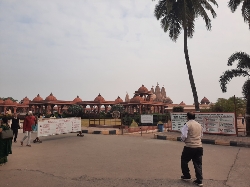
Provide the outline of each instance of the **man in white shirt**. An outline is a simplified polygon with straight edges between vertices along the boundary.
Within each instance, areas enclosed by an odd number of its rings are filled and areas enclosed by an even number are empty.
[[[201,139],[203,135],[203,129],[201,125],[193,119],[195,119],[195,114],[191,112],[187,112],[187,120],[188,120],[182,128],[181,131],[181,139],[184,143],[185,141],[185,146],[184,146],[181,158],[181,167],[183,176],[181,176],[181,179],[186,180],[191,180],[190,170],[189,169],[188,164],[190,160],[192,160],[194,167],[196,175],[196,179],[197,180],[193,181],[196,185],[201,186],[203,186],[202,182],[203,178],[202,173],[202,163],[203,149]]]

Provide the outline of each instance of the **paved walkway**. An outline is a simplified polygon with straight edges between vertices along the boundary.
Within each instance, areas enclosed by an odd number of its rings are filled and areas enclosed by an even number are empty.
[[[230,146],[249,147],[250,149],[250,137],[243,136],[245,135],[241,133],[239,137],[232,135],[233,136],[227,135],[216,135],[204,134],[202,140],[203,143],[206,144],[222,145],[226,146]],[[124,135],[129,134],[134,135],[132,134],[137,134],[137,135],[142,133],[142,137],[146,135],[151,137],[155,139],[164,140],[177,141],[181,141],[180,138],[180,133],[178,132],[170,132],[164,131],[166,132],[149,131],[145,131],[133,133],[127,133],[124,129],[123,133]],[[94,134],[115,135],[121,135],[122,133],[121,129],[110,128],[106,128],[86,127],[82,127],[82,131],[83,133]]]

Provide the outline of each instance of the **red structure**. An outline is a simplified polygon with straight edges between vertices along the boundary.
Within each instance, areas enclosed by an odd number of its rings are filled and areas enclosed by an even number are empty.
[[[32,111],[35,113],[47,113],[45,114],[56,112],[61,113],[67,109],[71,105],[77,104],[82,106],[85,112],[87,111],[95,113],[99,113],[102,111],[108,112],[108,109],[112,107],[113,105],[120,104],[124,106],[126,112],[131,113],[135,112],[148,114],[153,113],[163,113],[167,110],[171,112],[174,106],[183,106],[186,111],[194,110],[194,105],[186,105],[183,101],[179,104],[174,104],[170,98],[166,96],[166,92],[164,87],[160,88],[158,82],[154,91],[153,86],[150,91],[143,85],[135,92],[133,98],[129,99],[129,95],[127,93],[124,102],[119,96],[113,101],[106,101],[100,93],[93,101],[84,101],[78,96],[72,101],[68,101],[58,100],[52,93],[44,99],[38,94],[33,100],[29,100],[26,96],[20,103],[13,102],[12,100],[8,99],[4,101],[0,99],[0,111],[5,113],[9,110],[14,113],[21,112],[25,112]],[[208,99],[205,96],[201,101],[201,108],[208,108],[210,103]]]

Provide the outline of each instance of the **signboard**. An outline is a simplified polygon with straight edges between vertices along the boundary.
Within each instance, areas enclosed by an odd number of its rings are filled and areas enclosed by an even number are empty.
[[[141,123],[153,123],[153,115],[141,115]]]
[[[229,134],[234,135],[236,134],[235,121],[235,114],[233,113],[195,113],[195,120],[201,124],[203,128],[203,132],[205,133],[218,134]],[[175,130],[180,131],[180,130],[187,121],[187,114],[185,113],[171,113],[172,129],[173,130]]]
[[[77,132],[81,131],[81,118],[66,118],[52,119],[48,118],[50,119],[39,119],[38,122],[38,133],[37,137],[44,136],[59,134],[62,134],[72,132]]]

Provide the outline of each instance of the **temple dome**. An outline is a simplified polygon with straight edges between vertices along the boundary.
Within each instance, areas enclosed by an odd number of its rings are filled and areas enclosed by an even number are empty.
[[[93,100],[96,102],[105,102],[105,100],[100,94],[99,92],[99,95]]]
[[[148,93],[148,89],[143,85],[138,89],[138,93]]]
[[[35,101],[42,101],[44,99],[42,98],[41,98],[39,94],[32,100]]]
[[[135,96],[129,101],[135,103],[141,103],[139,102],[144,101],[142,97],[139,96]]]
[[[211,102],[205,97],[201,100],[201,104],[209,104]]]
[[[47,96],[45,100],[48,101],[56,101],[57,100],[55,96],[54,97],[52,93],[48,96]]]
[[[24,99],[23,97],[22,103],[25,104],[29,104],[29,100],[30,101],[28,97],[27,99],[27,95]]]
[[[183,101],[178,105],[186,105]]]
[[[82,99],[78,96],[72,101],[76,103],[78,102],[82,102]]]
[[[13,102],[12,100],[8,98],[8,99],[4,101],[5,106],[6,105],[10,105],[14,103]]]
[[[115,103],[120,103],[124,101],[118,96],[116,100],[115,99]]]

